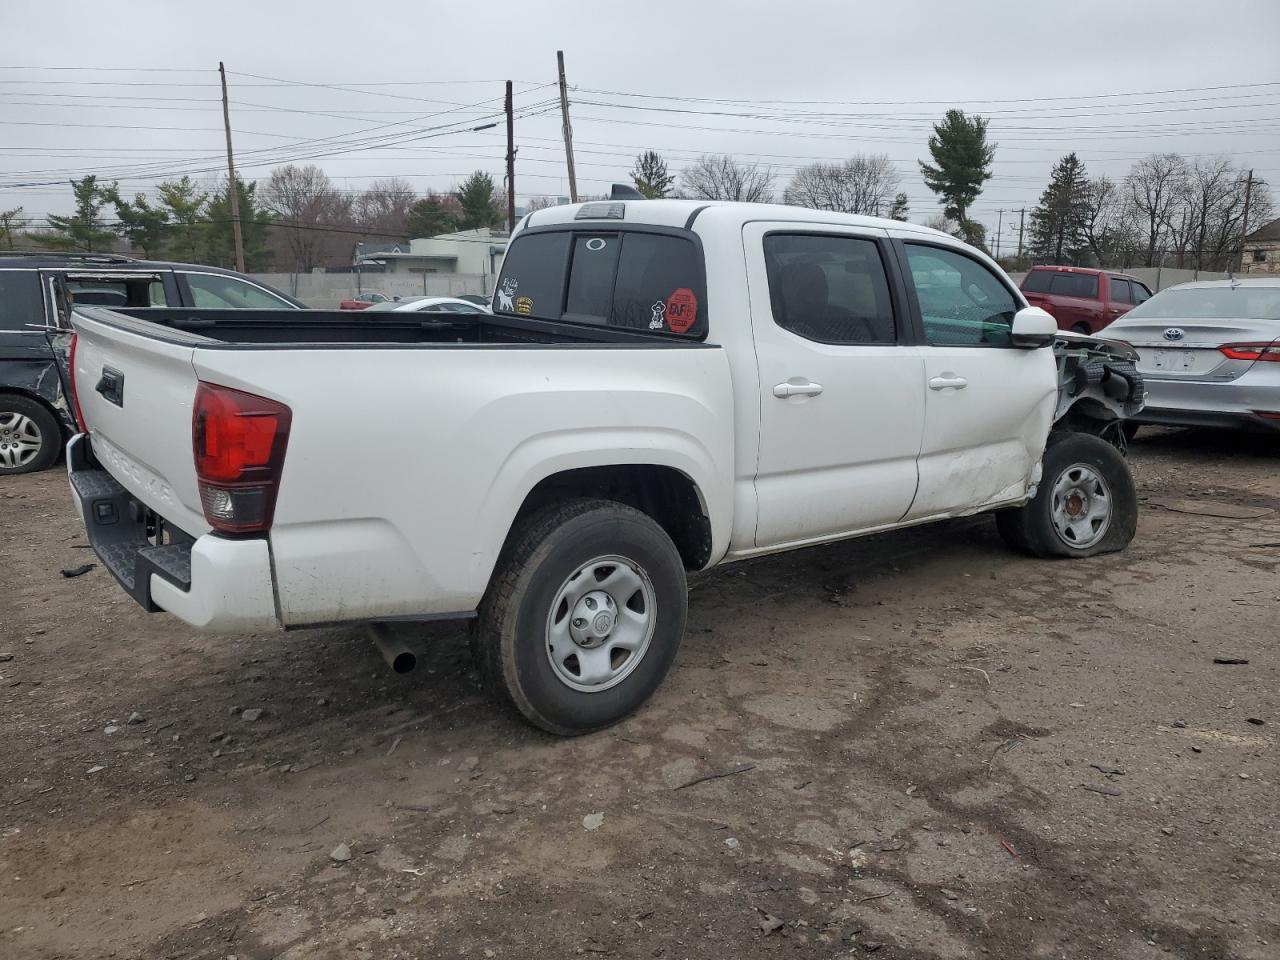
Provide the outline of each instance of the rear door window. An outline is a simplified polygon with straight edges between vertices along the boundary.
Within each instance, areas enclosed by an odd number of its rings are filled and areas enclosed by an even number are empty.
[[[1053,273],[1050,284],[1049,292],[1056,295],[1089,299],[1098,299],[1098,275],[1062,273]]]
[[[701,255],[696,245],[686,237],[638,231],[555,231],[517,236],[506,255],[494,300],[494,312],[700,338],[706,337],[706,305]]]
[[[46,324],[38,273],[34,270],[0,270],[0,331],[35,332]]]

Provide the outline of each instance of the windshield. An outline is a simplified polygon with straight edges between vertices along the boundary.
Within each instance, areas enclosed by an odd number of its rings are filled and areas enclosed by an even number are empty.
[[[1125,319],[1204,319],[1280,319],[1280,286],[1225,286],[1193,288],[1174,288],[1163,291],[1125,314]]]

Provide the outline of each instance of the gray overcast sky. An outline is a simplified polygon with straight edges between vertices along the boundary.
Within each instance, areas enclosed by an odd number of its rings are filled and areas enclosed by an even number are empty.
[[[500,118],[503,79],[517,80],[518,195],[567,194],[555,96],[555,50],[565,50],[581,190],[600,191],[625,178],[636,151],[651,146],[667,156],[673,171],[701,152],[723,152],[776,164],[780,188],[798,163],[865,152],[883,152],[898,163],[915,220],[923,221],[939,209],[916,172],[932,122],[950,105],[990,116],[997,170],[973,214],[994,230],[997,209],[1033,205],[1056,158],[1074,148],[1093,174],[1123,175],[1133,160],[1153,150],[1228,154],[1280,185],[1280,2],[1273,0],[1145,3],[1079,0],[1067,5],[1008,0],[967,3],[902,0],[889,4],[822,2],[515,2],[495,0],[474,4],[417,2],[138,0],[116,5],[68,0],[54,6],[6,1],[0,75],[0,210],[22,205],[30,217],[70,208],[69,178],[94,171],[134,192],[181,171],[213,176],[224,163],[216,62],[228,64],[238,164],[249,179],[288,159],[318,163],[344,188],[357,189],[379,176],[404,176],[418,189],[447,189],[474,168],[503,174],[504,130],[459,131]]]

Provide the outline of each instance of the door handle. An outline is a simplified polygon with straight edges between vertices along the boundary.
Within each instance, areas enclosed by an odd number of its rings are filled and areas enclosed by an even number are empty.
[[[967,379],[953,374],[948,373],[932,378],[928,381],[928,385],[931,390],[940,391],[948,388],[961,389],[967,386]]]
[[[805,396],[810,397],[820,395],[823,391],[823,385],[809,381],[799,382],[793,382],[789,381],[774,385],[773,392],[775,397],[783,399],[796,396]]]

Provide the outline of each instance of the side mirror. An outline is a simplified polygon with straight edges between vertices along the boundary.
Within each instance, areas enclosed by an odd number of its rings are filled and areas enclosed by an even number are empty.
[[[1037,348],[1051,344],[1058,335],[1059,329],[1055,318],[1042,308],[1031,306],[1020,310],[1014,315],[1011,331],[1011,339],[1014,346],[1025,348]]]

